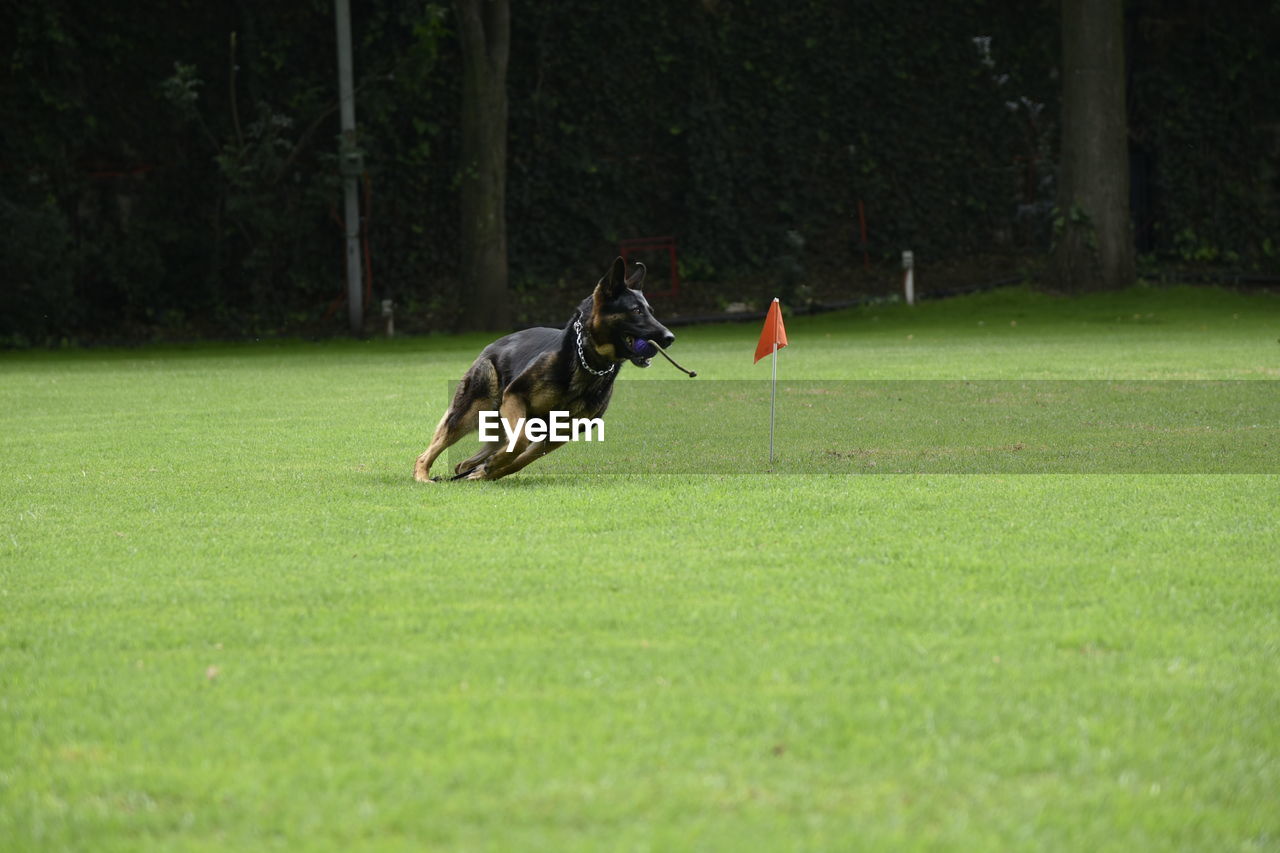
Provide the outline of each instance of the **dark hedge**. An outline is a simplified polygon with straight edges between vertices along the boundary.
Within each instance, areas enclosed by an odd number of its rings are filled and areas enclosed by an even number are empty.
[[[887,266],[904,247],[939,262],[977,255],[1044,252],[1051,237],[1059,89],[1057,3],[981,0],[977,2],[720,0],[631,3],[562,0],[512,4],[508,213],[512,298],[518,317],[543,319],[548,295],[589,285],[625,238],[671,234],[679,239],[682,275],[705,298],[733,299],[737,282],[756,276],[833,279],[862,258],[856,239],[859,199],[870,224],[868,253]],[[333,6],[326,0],[268,2],[7,3],[0,31],[7,67],[0,87],[0,233],[8,280],[0,294],[0,342],[11,345],[171,336],[337,333],[344,327]],[[1134,234],[1147,259],[1275,272],[1280,228],[1280,16],[1272,2],[1217,4],[1170,0],[1127,5]],[[372,0],[354,4],[366,233],[375,298],[394,298],[400,324],[420,329],[449,329],[457,316],[459,56],[445,5]]]

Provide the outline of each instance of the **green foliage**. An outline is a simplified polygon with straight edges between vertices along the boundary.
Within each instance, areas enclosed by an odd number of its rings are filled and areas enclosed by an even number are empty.
[[[52,342],[60,331],[75,324],[73,292],[73,242],[66,222],[57,206],[50,200],[36,208],[20,207],[0,197],[0,233],[5,237],[5,286],[0,289],[0,346],[24,346]]]
[[[1072,204],[1066,211],[1056,206],[1051,208],[1050,217],[1053,241],[1050,247],[1051,252],[1069,233],[1076,239],[1082,240],[1089,249],[1096,252],[1097,248],[1097,235],[1094,223],[1088,212],[1076,204]]]
[[[633,4],[570,0],[514,6],[509,80],[508,236],[511,277],[527,316],[568,283],[590,282],[627,237],[675,234],[690,283],[732,301],[743,278],[775,275],[790,255],[788,232],[804,238],[807,276],[855,262],[858,200],[866,206],[871,256],[892,261],[904,247],[939,261],[997,249],[1043,249],[1051,239],[1057,130],[1057,4],[1049,0],[980,2],[719,0]],[[74,0],[13,6],[0,37],[10,73],[0,79],[0,195],[21,219],[50,222],[20,246],[15,231],[0,235],[5,256],[62,258],[64,269],[20,290],[0,332],[8,341],[339,330],[329,308],[343,295],[332,6],[324,0],[232,5],[143,0],[126,8]],[[1275,16],[1256,15],[1251,2],[1212,12],[1176,2],[1133,10],[1132,140],[1152,165],[1151,202],[1138,226],[1160,258],[1275,269],[1280,169],[1273,136],[1280,65],[1274,50]],[[459,311],[457,276],[460,63],[448,3],[374,1],[354,8],[358,137],[368,175],[364,214],[376,298],[393,297],[418,328],[448,328]]]
[[[1274,46],[1280,38],[1280,16],[1265,3],[1246,2],[1208,6],[1174,2],[1164,14],[1144,16],[1135,32],[1130,58],[1134,71],[1131,82],[1131,133],[1137,148],[1154,158],[1152,229],[1154,249],[1184,261],[1275,271],[1274,257],[1268,246],[1280,226],[1280,137],[1276,136],[1280,66]]]
[[[756,1],[678,6],[646,3],[615,12],[603,37],[588,23],[601,17],[595,3],[545,4],[515,16],[516,44],[527,46],[513,58],[512,161],[518,204],[530,209],[512,217],[512,241],[519,264],[535,262],[539,251],[552,262],[547,272],[582,263],[583,246],[597,246],[594,265],[617,237],[677,233],[685,250],[732,277],[770,267],[787,251],[786,232],[800,231],[814,254],[832,261],[848,258],[858,199],[866,201],[873,251],[890,258],[907,245],[938,257],[989,246],[995,228],[1011,224],[1019,201],[1014,159],[1027,145],[1021,119],[1006,106],[1014,92],[1040,104],[1051,99],[1048,6],[1021,4],[1018,16],[999,15],[1000,3],[969,6],[872,2],[854,6]],[[984,33],[994,38],[1001,74],[983,64],[971,37]],[[518,96],[524,81],[537,81],[533,98]]]

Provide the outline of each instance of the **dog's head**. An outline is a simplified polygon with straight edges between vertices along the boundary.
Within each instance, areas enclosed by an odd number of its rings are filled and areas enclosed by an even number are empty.
[[[643,350],[654,356],[652,348],[637,348],[637,341],[650,340],[665,348],[674,342],[675,336],[655,318],[650,306],[639,288],[645,274],[644,265],[636,264],[631,276],[627,276],[624,260],[620,257],[613,262],[610,270],[598,283],[591,297],[583,302],[581,309],[583,316],[587,318],[593,341],[600,352],[607,357],[619,361],[627,358],[638,367],[649,367],[650,359],[640,354]]]

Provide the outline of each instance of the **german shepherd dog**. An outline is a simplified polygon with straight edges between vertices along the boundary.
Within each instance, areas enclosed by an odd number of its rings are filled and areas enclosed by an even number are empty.
[[[547,418],[551,411],[568,411],[571,418],[597,418],[606,411],[621,364],[627,360],[644,369],[650,361],[638,353],[652,350],[635,342],[650,339],[665,349],[676,337],[656,319],[639,287],[646,271],[640,264],[628,278],[624,262],[620,256],[563,328],[535,327],[503,337],[485,347],[465,374],[426,451],[417,458],[413,475],[420,482],[436,482],[430,475],[431,465],[446,448],[477,428],[481,411],[497,411],[508,423],[515,424],[519,418]],[[564,441],[531,441],[522,433],[509,451],[506,440],[487,444],[481,451],[456,466],[451,479],[495,480],[516,472],[560,446]]]

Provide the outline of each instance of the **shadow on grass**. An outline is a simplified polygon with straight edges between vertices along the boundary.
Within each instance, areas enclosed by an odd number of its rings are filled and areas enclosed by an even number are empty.
[[[930,380],[896,381],[794,381],[778,383],[774,462],[768,462],[771,393],[768,381],[740,380],[692,384],[676,381],[636,382],[629,395],[610,408],[603,440],[573,442],[535,463],[538,475],[845,473],[1280,473],[1280,393],[1274,381]],[[465,441],[449,450],[449,463],[455,464],[477,451],[479,442]]]

